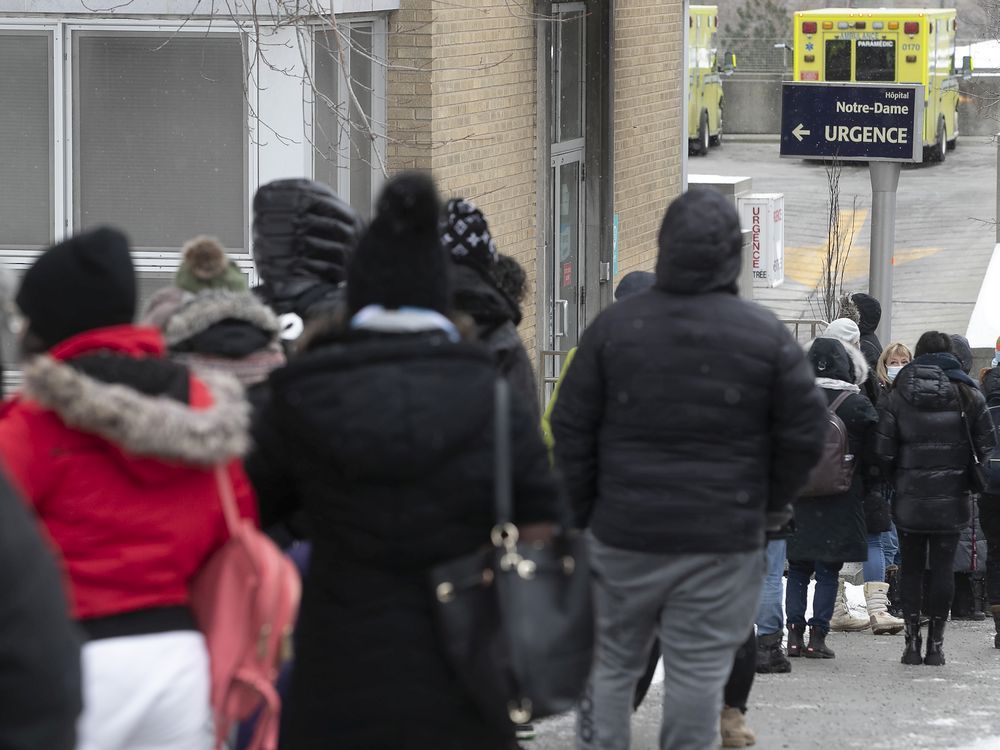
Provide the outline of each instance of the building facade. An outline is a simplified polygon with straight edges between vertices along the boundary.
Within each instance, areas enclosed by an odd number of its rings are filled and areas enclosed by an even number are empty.
[[[193,0],[106,1],[0,0],[0,218],[0,260],[15,271],[27,267],[41,249],[64,235],[106,222],[124,227],[133,240],[143,298],[172,277],[183,241],[198,233],[216,234],[253,279],[250,205],[256,187],[273,179],[306,175],[327,182],[367,215],[386,176],[406,168],[432,169],[445,195],[464,195],[483,207],[502,252],[516,257],[527,270],[531,287],[521,331],[541,370],[551,377],[559,363],[555,353],[574,346],[585,323],[611,301],[615,278],[634,268],[652,268],[661,213],[684,184],[686,137],[684,127],[684,5],[676,0],[585,1],[513,0],[304,0],[299,3],[228,3],[226,12]]]

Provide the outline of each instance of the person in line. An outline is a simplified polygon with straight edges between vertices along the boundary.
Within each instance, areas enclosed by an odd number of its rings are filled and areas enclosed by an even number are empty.
[[[345,295],[344,285],[347,266],[363,227],[361,217],[348,203],[340,199],[329,186],[317,181],[298,178],[277,180],[260,187],[253,199],[253,216],[254,262],[263,282],[253,291],[278,315],[281,322],[281,337],[287,348],[299,337],[310,320],[343,310]]]
[[[856,632],[870,629],[875,635],[900,633],[904,626],[903,620],[888,612],[888,596],[889,584],[886,580],[885,553],[883,546],[883,533],[891,528],[888,500],[884,481],[877,461],[872,457],[870,441],[865,444],[869,452],[865,460],[859,464],[859,470],[863,472],[863,507],[868,551],[866,559],[862,561],[861,573],[863,578],[867,617],[855,617],[847,605],[845,576],[842,568],[838,581],[838,587],[830,630],[837,632]],[[861,348],[861,332],[851,319],[839,319],[832,322],[821,337],[838,339],[843,344],[856,371],[863,369],[868,373],[860,386],[864,395],[874,407],[871,394],[880,395],[877,377],[868,372],[868,365]]]
[[[11,486],[6,477],[0,474],[0,746],[6,750],[74,750],[76,743],[76,723],[82,708],[79,636],[69,617],[67,602],[59,570],[23,500]]]
[[[223,248],[215,238],[199,236],[186,243],[182,250],[182,263],[175,275],[173,284],[156,292],[149,301],[143,316],[143,322],[161,329],[172,359],[191,367],[196,371],[213,370],[228,372],[240,381],[252,402],[271,371],[284,364],[285,356],[279,338],[279,322],[274,312],[249,292],[245,276],[227,256]]]
[[[861,351],[870,369],[874,371],[878,358],[882,354],[883,348],[875,332],[882,318],[882,308],[880,302],[874,297],[865,293],[857,292],[846,295],[842,298],[838,318],[851,318],[859,327],[860,339],[859,343]]]
[[[951,620],[984,621],[987,613],[985,575],[988,553],[986,538],[981,525],[980,496],[974,492],[971,499],[971,518],[969,524],[962,529],[953,567],[955,582],[955,591],[951,608]],[[970,376],[974,363],[974,356],[967,339],[959,334],[951,334],[953,352],[961,363],[963,372]]]
[[[0,458],[60,552],[70,591],[71,611],[87,640],[82,653],[84,711],[79,723],[79,750],[124,750],[147,746],[171,750],[211,750],[213,742],[208,653],[189,606],[188,585],[204,563],[228,538],[213,467],[226,464],[243,517],[257,519],[254,498],[239,461],[249,445],[249,408],[238,381],[221,373],[192,374],[187,368],[166,358],[164,341],[158,330],[131,325],[136,312],[136,280],[126,237],[115,229],[101,228],[75,236],[46,250],[23,276],[15,301],[25,317],[23,394],[6,403],[0,418]]]
[[[994,621],[995,630],[994,645],[1000,650],[1000,496],[990,493],[982,493],[979,504],[981,525],[987,544],[986,577],[986,599]],[[992,367],[984,370],[981,375],[982,389],[994,423],[995,433],[1000,425],[1000,368],[994,363]]]
[[[906,665],[925,664],[939,666],[945,663],[943,645],[945,626],[954,593],[953,561],[961,530],[971,521],[970,468],[975,456],[984,460],[995,444],[992,422],[982,393],[952,353],[952,343],[947,334],[929,330],[918,339],[915,359],[900,372],[882,408],[878,431],[877,450],[886,472],[894,484],[893,516],[899,533],[902,562],[900,584],[907,643],[901,660]],[[921,611],[929,617],[927,653],[922,654]],[[928,581],[926,598],[922,592],[925,575]]]
[[[693,189],[669,206],[660,229],[655,288],[610,306],[585,330],[552,415],[556,462],[565,481],[577,524],[589,528],[598,622],[596,654],[588,701],[579,713],[577,746],[607,749],[628,748],[634,690],[648,662],[651,642],[658,636],[666,670],[660,750],[712,747],[717,742],[724,686],[738,648],[746,641],[760,597],[766,528],[778,529],[789,517],[791,503],[819,457],[824,437],[824,406],[803,353],[789,331],[770,312],[737,296],[736,284],[742,261],[740,221],[732,204],[715,191]]]
[[[490,351],[499,370],[509,381],[514,392],[532,406],[536,414],[540,414],[537,384],[531,362],[517,331],[521,318],[520,306],[502,288],[497,278],[498,253],[495,241],[482,211],[472,202],[464,198],[453,198],[444,205],[440,227],[441,241],[453,261],[452,272],[453,293],[452,308],[471,317],[475,325],[478,338]]]
[[[346,326],[336,317],[308,328],[301,353],[269,378],[271,394],[255,428],[255,450],[246,465],[259,495],[264,523],[272,523],[304,507],[313,548],[297,632],[297,660],[283,722],[282,747],[300,750],[340,747],[356,750],[511,750],[515,732],[495,727],[483,717],[447,662],[436,630],[428,574],[432,567],[487,546],[495,520],[493,482],[494,359],[479,343],[463,340],[452,319],[448,263],[439,232],[440,201],[430,176],[407,172],[388,181],[377,203],[377,212],[352,258],[348,273]],[[515,515],[524,539],[562,516],[558,491],[539,432],[537,416],[525,400],[513,398],[511,415]]]
[[[899,597],[899,567],[900,563],[898,534],[891,517],[891,508],[894,491],[891,482],[883,481],[882,490],[885,501],[886,512],[889,516],[889,526],[888,531],[883,532],[881,541],[885,560],[885,576],[889,589],[887,594],[888,602],[887,610],[893,617],[901,617],[901,605]],[[912,354],[908,347],[898,341],[888,345],[879,357],[876,367],[877,382],[879,387],[879,397],[876,406],[880,407],[891,389],[900,371],[912,361]]]
[[[842,494],[800,498],[794,507],[795,531],[788,543],[788,579],[786,599],[789,656],[823,659],[835,659],[835,653],[826,643],[838,591],[839,573],[844,562],[865,560],[868,553],[863,505],[867,466],[873,453],[873,444],[878,417],[876,410],[860,389],[868,377],[868,369],[860,350],[844,345],[837,339],[820,337],[811,344],[808,353],[819,386],[832,406],[837,402],[836,413],[847,430],[850,455],[854,455],[855,469],[850,488]],[[807,622],[805,618],[809,580],[815,572],[816,584],[812,605],[812,618]],[[810,627],[808,645],[804,640],[806,624]]]

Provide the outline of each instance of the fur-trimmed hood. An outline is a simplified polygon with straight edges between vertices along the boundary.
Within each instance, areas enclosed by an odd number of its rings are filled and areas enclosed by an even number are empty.
[[[163,290],[151,300],[147,310],[147,319],[158,309],[174,303],[173,309],[167,315],[160,312],[158,316],[166,344],[171,348],[205,331],[224,320],[234,320],[246,322],[261,330],[271,334],[276,342],[279,328],[278,319],[272,311],[251,294],[216,290],[203,291],[196,294],[183,293],[179,296],[168,290]]]
[[[240,385],[233,377],[220,373],[202,373],[192,385],[191,405],[165,395],[149,396],[123,383],[107,383],[86,375],[70,364],[42,354],[24,366],[24,393],[32,401],[56,413],[67,426],[104,438],[119,449],[125,466],[143,481],[157,481],[165,470],[174,471],[168,464],[187,464],[208,467],[242,457],[249,449],[250,409]],[[203,383],[212,402],[198,409],[198,400],[205,401],[204,394],[196,395]]]
[[[844,343],[837,338],[829,337],[819,337],[806,344],[807,356],[816,371],[818,361],[822,356],[826,361],[826,371],[821,374],[817,369],[817,383],[821,379],[825,379],[844,382],[860,388],[868,379],[870,370],[862,352],[856,347]],[[837,348],[830,343],[835,342],[840,345],[846,358],[841,357]],[[823,387],[834,387],[829,384],[819,383]]]

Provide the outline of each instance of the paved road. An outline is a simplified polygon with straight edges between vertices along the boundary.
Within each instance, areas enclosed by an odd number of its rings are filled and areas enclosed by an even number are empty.
[[[899,184],[894,303],[894,339],[913,344],[920,333],[932,327],[964,334],[994,247],[995,228],[981,221],[992,221],[995,211],[996,150],[986,138],[963,137],[957,150],[949,153],[946,163],[904,169]],[[689,163],[689,172],[752,176],[754,192],[780,192],[785,194],[786,254],[786,285],[778,290],[758,292],[758,299],[785,317],[811,316],[809,297],[819,278],[827,230],[827,177],[823,164],[778,159],[778,143],[727,142],[721,149],[713,149],[707,157],[693,157]],[[855,237],[845,285],[852,289],[866,289],[867,279],[871,192],[867,166],[845,165],[841,177],[841,211],[850,213],[855,206]]]
[[[751,697],[747,721],[758,735],[757,750],[898,750],[1000,750],[1000,651],[994,649],[992,623],[961,623],[949,623],[945,647],[948,664],[943,667],[905,667],[898,662],[903,646],[903,636],[873,636],[869,633],[831,634],[828,642],[838,657],[828,661],[797,659],[791,674],[758,676]],[[632,750],[656,750],[661,687],[656,685],[633,721]],[[573,719],[567,715],[541,725],[536,741],[525,744],[525,750],[568,750],[573,747]]]

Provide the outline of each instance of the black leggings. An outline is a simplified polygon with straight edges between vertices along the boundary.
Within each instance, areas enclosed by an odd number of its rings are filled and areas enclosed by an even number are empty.
[[[724,702],[726,706],[736,708],[746,714],[748,700],[756,672],[756,656],[757,646],[755,630],[751,629],[749,639],[737,650],[732,670],[724,691]]]
[[[922,614],[930,617],[947,618],[954,594],[953,563],[960,536],[959,532],[943,534],[923,534],[899,531],[899,539],[901,559],[900,580],[900,596],[903,615],[907,618]],[[927,601],[922,601],[924,576],[928,579]]]

